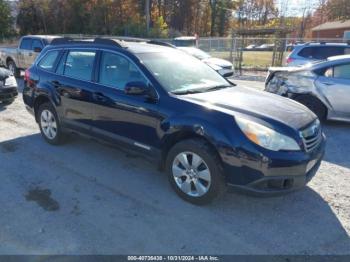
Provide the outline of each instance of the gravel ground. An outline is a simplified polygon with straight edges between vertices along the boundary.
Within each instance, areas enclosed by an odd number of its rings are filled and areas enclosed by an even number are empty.
[[[221,199],[208,206],[198,207],[184,202],[173,193],[164,174],[158,172],[154,164],[146,161],[141,157],[75,136],[65,145],[56,147],[46,144],[39,134],[39,130],[32,117],[25,110],[21,96],[14,103],[6,108],[0,105],[0,173],[2,181],[0,185],[0,254],[198,254],[350,254],[350,143],[349,136],[350,124],[327,124],[324,129],[328,139],[327,151],[319,172],[306,188],[294,193],[275,198],[257,198],[234,193],[227,194]],[[259,83],[245,82],[246,85],[255,85],[259,87]]]

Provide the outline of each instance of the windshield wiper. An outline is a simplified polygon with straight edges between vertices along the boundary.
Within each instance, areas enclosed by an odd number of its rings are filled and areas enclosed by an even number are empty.
[[[178,95],[192,94],[204,92],[203,91],[202,89],[188,89],[190,90],[186,90],[172,91],[171,93]]]
[[[192,94],[198,93],[202,93],[210,91],[213,91],[225,88],[232,87],[231,85],[217,85],[219,86],[215,86],[207,88],[201,88],[193,89],[173,91],[171,93],[179,95]]]
[[[213,91],[226,88],[233,87],[230,85],[219,85],[217,86],[211,87],[204,90],[205,92],[209,91]]]

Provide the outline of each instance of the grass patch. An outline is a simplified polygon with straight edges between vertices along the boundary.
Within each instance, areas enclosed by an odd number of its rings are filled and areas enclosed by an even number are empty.
[[[266,69],[272,65],[272,61],[273,53],[272,51],[244,51],[243,54],[242,68],[257,68]],[[226,60],[230,60],[230,52],[226,51],[224,52],[210,52],[210,54],[214,57],[221,58]],[[285,59],[289,53],[285,53],[283,62],[285,62]],[[235,55],[235,53],[232,54]]]

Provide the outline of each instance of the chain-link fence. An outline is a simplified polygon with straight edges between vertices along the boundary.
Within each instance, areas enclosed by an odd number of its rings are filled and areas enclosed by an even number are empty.
[[[213,38],[207,38],[203,37],[198,39],[198,41],[192,39],[188,42],[188,46],[196,46],[200,49],[210,54],[211,56],[224,59],[232,62],[237,70],[239,64],[242,70],[236,73],[244,73],[248,71],[252,71],[256,72],[261,71],[265,71],[273,65],[276,65],[276,52],[278,52],[279,58],[282,62],[281,65],[285,65],[286,59],[289,54],[293,49],[295,45],[310,42],[315,42],[338,43],[345,41],[342,39],[303,39],[287,38],[277,39],[273,36],[270,37],[253,37],[243,38],[239,37]],[[4,46],[16,45],[18,41],[18,36],[10,39],[0,39],[1,45]],[[112,37],[118,37],[116,36],[84,35],[61,35],[66,37],[79,38]],[[173,44],[177,43],[172,39],[155,39],[157,40]],[[135,41],[138,39],[128,38]],[[124,40],[129,40],[126,36]]]

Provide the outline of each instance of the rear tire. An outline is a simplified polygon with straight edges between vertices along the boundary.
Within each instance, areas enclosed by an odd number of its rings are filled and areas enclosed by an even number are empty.
[[[7,66],[8,69],[12,72],[15,77],[20,77],[20,71],[17,67],[14,61],[13,60],[9,60],[11,61],[8,61]]]
[[[51,103],[45,103],[41,105],[40,105],[38,110],[38,114],[37,117],[41,133],[41,134],[46,141],[50,144],[54,145],[58,145],[63,143],[65,138],[65,134],[62,131],[62,129],[56,111],[52,105]]]
[[[304,95],[300,96],[297,96],[294,100],[304,105],[309,108],[312,112],[314,112],[319,119],[321,121],[325,121],[327,116],[327,109],[320,100],[310,95]]]
[[[170,150],[167,156],[166,163],[166,170],[168,174],[168,178],[171,185],[175,192],[183,199],[193,204],[200,205],[208,204],[209,203],[226,191],[226,186],[222,172],[222,167],[218,155],[207,142],[201,139],[188,139],[175,144]]]

